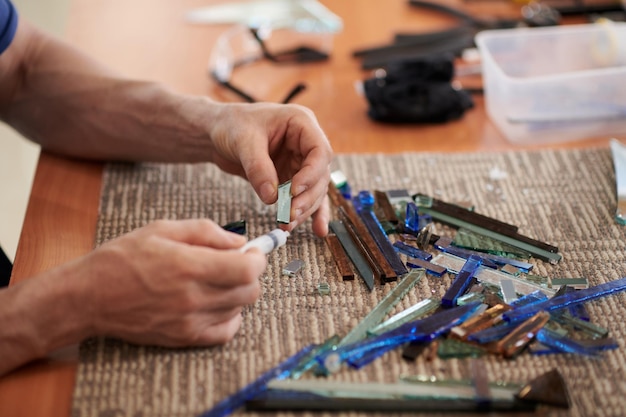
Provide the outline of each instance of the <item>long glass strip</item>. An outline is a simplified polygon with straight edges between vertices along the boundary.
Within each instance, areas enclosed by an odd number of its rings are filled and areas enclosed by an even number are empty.
[[[552,319],[561,324],[581,331],[590,337],[594,339],[603,338],[607,337],[609,333],[608,329],[598,326],[592,323],[564,313],[556,312],[552,312]]]
[[[359,213],[361,219],[367,228],[387,261],[397,276],[405,275],[408,271],[392,245],[373,211],[369,210],[364,210]]]
[[[432,298],[425,299],[419,302],[407,309],[393,316],[387,320],[367,331],[367,333],[371,335],[378,335],[385,332],[393,330],[406,323],[420,318],[436,310],[440,305],[440,301],[435,297],[430,297]]]
[[[347,255],[350,259],[361,277],[371,292],[374,286],[374,274],[366,260],[356,246],[349,234],[344,224],[338,220],[334,220],[329,223],[330,229],[334,232],[344,249]]]
[[[556,293],[555,289],[546,287],[528,280],[488,268],[479,268],[474,277],[479,281],[499,287],[501,279],[510,279],[514,281],[517,293],[524,295],[529,294],[535,291],[540,291],[548,296],[552,296]],[[447,268],[449,272],[455,273],[461,269],[465,262],[464,259],[445,253],[440,253],[430,261],[435,264]]]
[[[544,302],[519,308],[505,313],[503,315],[504,320],[511,322],[515,322],[526,319],[541,310],[548,311],[558,310],[562,308],[620,292],[626,290],[626,278],[623,278],[574,292],[554,297]]]
[[[355,360],[376,350],[383,354],[391,349],[408,342],[417,341],[423,342],[435,339],[455,326],[460,324],[464,321],[480,306],[476,303],[440,311],[420,320],[407,323],[391,331],[351,344],[339,347],[336,351],[325,356],[321,356],[317,359],[331,372],[336,372],[344,361]],[[380,355],[370,355],[369,360],[374,359]]]
[[[415,258],[412,262],[406,262],[407,267],[414,269],[419,268],[425,269],[429,274],[439,277],[443,276],[447,272],[446,268],[440,266],[424,260]]]
[[[314,372],[318,365],[316,358],[318,355],[325,354],[330,351],[335,349],[341,338],[337,335],[333,335],[321,344],[317,345],[306,355],[302,359],[298,365],[293,369],[289,375],[290,379],[299,379],[303,375],[309,371]]]
[[[451,330],[451,336],[457,337],[466,341],[470,335],[488,328],[492,327],[502,321],[501,316],[504,311],[510,310],[509,306],[502,304],[498,304],[488,309],[482,313],[471,318],[466,321],[461,325],[456,327]]]
[[[267,388],[314,393],[330,397],[348,397],[377,398],[382,399],[404,397],[438,399],[475,399],[475,388],[470,385],[448,385],[399,383],[356,382],[321,380],[296,380],[285,379],[270,381]],[[514,401],[516,392],[512,389],[493,387],[488,398],[495,400],[505,400]]]
[[[546,346],[557,350],[561,352],[577,354],[588,356],[596,356],[599,352],[596,350],[587,348],[576,341],[565,336],[561,336],[554,332],[547,329],[542,329],[536,334],[537,341]]]
[[[482,262],[481,258],[472,255],[465,263],[457,275],[455,279],[442,298],[441,304],[443,308],[450,308],[456,306],[457,298],[463,295],[469,286],[476,271],[478,269]]]
[[[225,417],[244,405],[246,401],[248,401],[267,389],[267,385],[271,380],[288,378],[291,372],[313,349],[316,345],[309,345],[287,359],[279,365],[263,374],[256,380],[239,391],[220,402],[213,408],[201,414],[199,417]]]
[[[492,261],[499,265],[511,265],[520,269],[526,272],[533,268],[533,264],[510,258],[494,255],[492,254],[479,252],[468,249],[461,248],[450,245],[442,246],[438,244],[435,246],[442,251],[450,253],[456,256],[462,257],[466,259],[473,255]]]
[[[462,228],[459,228],[455,234],[453,240],[453,244],[458,247],[492,254],[500,256],[509,257],[525,260],[529,259],[531,255],[530,253],[508,244]]]
[[[621,225],[626,225],[626,147],[621,142],[616,139],[611,139],[610,144],[615,174],[616,184],[616,191],[617,197],[615,217],[616,222]]]
[[[421,208],[419,209],[425,213],[430,214],[433,218],[443,222],[457,227],[461,227],[486,236],[503,242],[519,248],[528,252],[540,259],[554,263],[558,263],[563,257],[557,252],[551,252],[548,250],[540,248],[534,245],[518,239],[495,232],[442,213],[439,213],[432,209],[426,208]],[[523,237],[529,240],[530,238]],[[522,237],[520,234],[518,237]]]
[[[366,317],[341,340],[338,346],[344,346],[364,339],[367,335],[367,331],[378,325],[397,303],[401,301],[404,297],[421,279],[424,275],[425,271],[422,269],[414,269],[405,275],[402,279],[374,308]]]
[[[341,274],[343,280],[354,280],[354,273],[350,265],[350,261],[348,257],[344,248],[336,235],[330,233],[324,238],[329,248],[334,259],[340,274]]]
[[[428,261],[432,259],[432,255],[429,253],[400,241],[397,241],[393,243],[394,248],[400,252],[410,257],[423,260]]]

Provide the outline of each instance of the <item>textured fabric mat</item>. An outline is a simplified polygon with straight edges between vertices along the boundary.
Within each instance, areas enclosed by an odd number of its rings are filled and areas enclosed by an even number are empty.
[[[242,327],[233,341],[222,347],[181,349],[133,346],[114,339],[94,339],[83,342],[73,402],[73,416],[115,417],[120,416],[153,417],[197,416],[310,343],[319,343],[334,334],[346,335],[396,283],[378,286],[370,293],[359,279],[343,283],[324,240],[314,237],[308,223],[294,232],[286,245],[268,256],[269,265],[262,279],[262,295],[255,304],[245,309]],[[559,246],[564,259],[556,266],[537,261],[535,274],[557,277],[586,277],[594,285],[626,276],[625,230],[613,221],[616,203],[612,159],[608,149],[584,150],[462,154],[338,155],[334,164],[345,173],[354,191],[406,188],[412,193],[422,192],[446,201],[469,199],[479,212],[519,226],[520,233]],[[156,219],[210,218],[220,224],[246,218],[250,238],[275,228],[275,206],[265,207],[245,181],[222,173],[212,165],[110,164],[105,171],[96,241],[97,245]],[[565,354],[538,356],[525,353],[510,361],[489,355],[481,358],[490,380],[525,382],[555,367],[561,371],[571,392],[574,405],[570,411],[542,407],[538,414],[552,416],[626,416],[625,293],[587,303],[593,322],[608,329],[621,346],[597,359]],[[470,369],[469,359],[427,360],[421,358],[410,364],[400,358],[400,351],[393,351],[359,371],[345,368],[331,379],[350,381],[395,381],[400,375],[423,374],[454,378],[468,378]],[[445,293],[451,278],[426,276],[392,313],[398,312],[426,297]],[[305,267],[294,277],[280,275],[283,267],[292,259],[304,259]],[[317,283],[328,282],[332,291],[328,297],[316,294]],[[506,172],[506,179],[489,179],[493,168]]]

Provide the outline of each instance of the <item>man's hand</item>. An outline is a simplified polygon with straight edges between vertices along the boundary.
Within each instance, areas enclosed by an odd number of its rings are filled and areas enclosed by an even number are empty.
[[[89,336],[106,335],[141,344],[152,344],[171,347],[221,344],[231,340],[240,326],[242,308],[254,302],[260,294],[259,277],[266,268],[266,257],[255,249],[242,253],[236,250],[246,242],[244,237],[228,232],[209,220],[184,220],[180,221],[158,221],[104,244],[86,256],[0,291],[0,341],[0,375],[22,364],[45,355],[55,349],[79,342]]]
[[[277,198],[277,188],[279,184],[292,179],[291,189],[293,194],[290,230],[305,221],[309,216],[313,215],[313,230],[319,236],[325,236],[328,231],[329,210],[326,195],[330,177],[330,165],[332,158],[332,148],[312,112],[303,106],[259,103],[257,104],[230,104],[220,105],[220,109],[211,120],[208,129],[213,146],[213,162],[225,171],[248,179],[261,199],[267,204],[273,204]]]

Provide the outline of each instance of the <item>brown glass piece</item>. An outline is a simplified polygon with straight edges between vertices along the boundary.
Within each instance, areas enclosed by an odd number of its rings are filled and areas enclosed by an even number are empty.
[[[496,348],[498,352],[507,358],[511,358],[515,356],[534,338],[536,333],[547,323],[550,318],[550,314],[545,311],[540,311],[519,325],[510,333],[497,343]]]
[[[339,240],[335,234],[329,234],[324,238],[334,259],[338,269],[344,281],[349,280],[354,280],[355,276],[346,253],[344,249]]]
[[[370,267],[374,272],[381,271],[380,278],[385,282],[393,281],[397,280],[397,275],[378,247],[375,241],[365,226],[360,219],[353,206],[342,196],[337,188],[333,186],[328,188],[328,195],[338,211],[340,218],[346,226],[346,228],[352,234],[356,244],[361,247],[367,254],[366,259],[371,262]]]
[[[561,374],[556,368],[532,380],[522,388],[516,396],[520,400],[536,403],[546,404],[563,408],[569,408],[571,404],[569,393],[565,382]]]
[[[463,340],[467,340],[470,335],[479,331],[486,329],[495,325],[502,321],[501,316],[503,312],[512,309],[508,306],[503,304],[498,304],[486,310],[482,313],[469,319],[460,325],[452,329],[450,336]]]
[[[395,225],[399,224],[399,220],[394,209],[391,204],[385,192],[377,190],[374,191],[375,203],[375,208],[382,213],[385,220]]]

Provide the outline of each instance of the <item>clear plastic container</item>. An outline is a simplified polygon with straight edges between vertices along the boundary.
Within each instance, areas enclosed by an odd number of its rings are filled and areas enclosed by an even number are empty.
[[[535,28],[524,28],[482,31],[476,37],[476,43],[481,55],[486,108],[489,116],[510,142],[560,142],[615,134],[626,133],[626,23],[606,22],[602,23]]]

